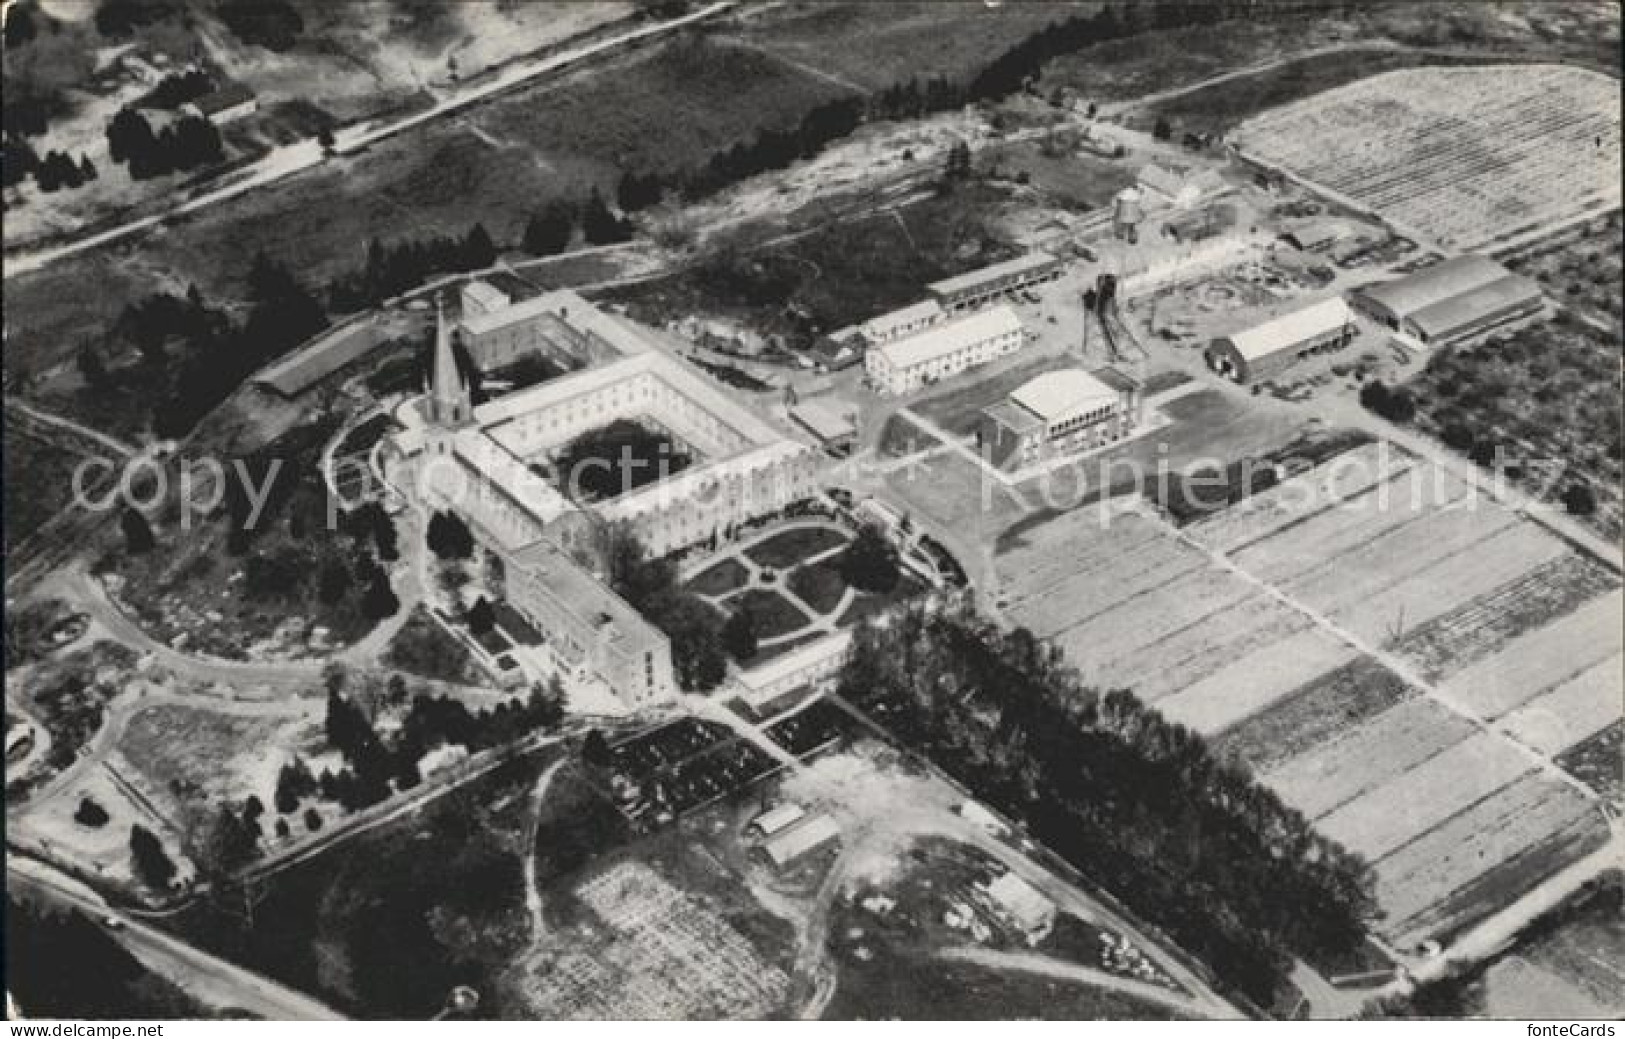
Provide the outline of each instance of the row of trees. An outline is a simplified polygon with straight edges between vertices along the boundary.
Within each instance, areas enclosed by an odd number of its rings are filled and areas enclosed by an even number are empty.
[[[111,157],[115,163],[127,163],[131,177],[138,180],[217,164],[225,160],[224,146],[219,131],[208,119],[193,115],[184,116],[156,130],[141,111],[128,107],[120,110],[109,122],[106,132]]]
[[[184,295],[158,293],[127,305],[113,325],[113,336],[136,347],[145,368],[144,384],[157,384],[152,424],[154,432],[165,439],[182,436],[238,387],[249,374],[324,329],[329,321],[319,301],[288,269],[262,253],[257,256],[248,276],[248,315],[239,326],[223,309],[211,306],[194,286]],[[117,381],[100,349],[87,342],[77,353],[78,368],[93,391],[112,387]]]
[[[933,614],[915,609],[883,629],[865,626],[856,634],[853,657],[841,676],[841,692],[989,802],[1029,826],[1033,835],[1208,963],[1223,980],[1256,1001],[1268,1002],[1286,976],[1293,954],[1312,957],[1348,952],[1360,943],[1375,909],[1370,870],[1363,861],[1316,833],[1308,821],[1237,765],[1218,759],[1198,735],[1165,719],[1124,690],[1102,694],[1083,685],[1058,652],[1023,629],[1005,633],[969,614]]]
[[[438,236],[425,239],[386,243],[376,239],[369,242],[365,261],[359,269],[335,279],[328,288],[329,302],[335,311],[346,312],[361,310],[414,288],[435,275],[459,271],[484,269],[495,263],[497,256],[496,244],[482,224],[476,223],[463,236]]]
[[[66,188],[71,190],[99,177],[98,171],[87,155],[83,155],[76,161],[67,153],[57,150],[48,151],[42,159],[23,137],[8,136],[5,141],[3,161],[4,184],[8,187],[18,184],[32,176],[42,192],[51,193]]]
[[[718,686],[727,675],[727,661],[717,612],[700,598],[682,588],[677,579],[677,566],[667,558],[649,558],[641,545],[631,534],[618,531],[611,537],[608,555],[610,582],[614,590],[669,639],[676,681],[684,691],[706,692]]]
[[[588,245],[607,245],[629,240],[634,229],[630,221],[612,211],[597,188],[593,188],[584,204],[578,206],[566,200],[552,200],[526,222],[521,241],[522,250],[536,256],[550,256],[564,251],[570,244],[578,227]],[[644,178],[630,172],[622,179],[617,198],[622,212],[631,212],[659,202],[662,190],[660,179],[654,175]],[[629,182],[638,185],[628,190]]]

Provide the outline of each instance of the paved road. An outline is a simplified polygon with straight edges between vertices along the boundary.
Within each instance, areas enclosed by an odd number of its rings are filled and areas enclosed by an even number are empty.
[[[219,1009],[237,1008],[269,1020],[344,1020],[343,1016],[319,1001],[248,970],[211,955],[138,920],[123,918],[123,927],[108,933],[140,962],[206,1004]],[[97,921],[106,918],[112,911],[103,899],[93,891],[40,862],[15,855],[7,855],[7,885],[25,887],[60,905],[81,910]],[[95,984],[97,979],[87,977],[85,984]]]
[[[452,89],[447,96],[428,109],[394,120],[377,123],[365,122],[339,128],[335,134],[335,150],[341,155],[356,152],[376,142],[474,104],[547,73],[555,72],[621,47],[699,22],[736,5],[737,0],[718,0],[692,13],[539,58],[517,62],[480,80]],[[161,212],[135,219],[63,244],[6,256],[6,274],[34,272],[62,259],[154,228],[176,217],[210,207],[320,165],[327,157],[313,138],[274,149],[241,171],[231,182],[187,200]]]

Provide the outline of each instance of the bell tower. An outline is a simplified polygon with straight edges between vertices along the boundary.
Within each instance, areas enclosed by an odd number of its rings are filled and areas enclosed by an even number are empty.
[[[436,336],[431,367],[429,394],[429,418],[435,425],[452,428],[465,424],[472,419],[472,396],[467,376],[458,362],[451,332],[445,322],[442,305],[436,300]]]

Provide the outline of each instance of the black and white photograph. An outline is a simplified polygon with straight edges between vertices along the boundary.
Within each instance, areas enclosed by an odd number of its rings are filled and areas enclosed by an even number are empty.
[[[1440,1020],[1516,1036],[1610,1037],[1625,1014],[1625,441],[1620,4],[1614,0],[2,0],[5,881],[3,968],[7,1035],[201,1036],[266,1022],[586,1028],[588,1022],[875,1022],[920,1037],[932,1022],[1089,1022],[1106,1036],[1157,1026],[1387,1029]]]

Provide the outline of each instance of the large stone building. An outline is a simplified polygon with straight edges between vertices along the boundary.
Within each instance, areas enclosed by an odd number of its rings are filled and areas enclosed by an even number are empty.
[[[1025,334],[1018,316],[1007,306],[1003,305],[969,315],[869,349],[865,356],[866,373],[871,384],[882,393],[898,396],[1016,352],[1025,344]]]
[[[1315,354],[1340,350],[1353,340],[1358,331],[1353,314],[1341,298],[1331,298],[1303,307],[1240,331],[1213,339],[1205,353],[1207,364],[1216,372],[1239,383],[1254,383],[1276,377],[1293,364]]]
[[[543,633],[557,662],[576,678],[599,678],[631,705],[664,698],[675,692],[668,641],[603,583],[604,547],[613,532],[631,533],[654,555],[666,554],[807,496],[819,486],[821,454],[785,436],[653,346],[630,326],[567,291],[466,316],[456,335],[439,320],[428,393],[403,405],[396,415],[404,427],[383,450],[385,478],[404,494],[428,508],[453,510],[469,524],[483,550],[496,557],[508,602]],[[687,467],[600,501],[578,494],[574,479],[554,471],[553,461],[577,436],[624,419],[661,432],[689,458]],[[589,366],[484,404],[471,404],[466,357],[481,365],[516,360],[527,351],[566,351],[571,362]]]
[[[1110,367],[1092,373],[1079,369],[1062,369],[1034,377],[982,412],[978,429],[981,450],[992,464],[1015,471],[1056,457],[1100,447],[1130,435],[1139,424],[1141,411],[1140,385],[1135,379]]]
[[[1364,286],[1349,293],[1350,303],[1386,327],[1429,346],[1443,345],[1471,338],[1543,313],[1547,302],[1537,284],[1513,273],[1489,258],[1464,254],[1390,281]]]

